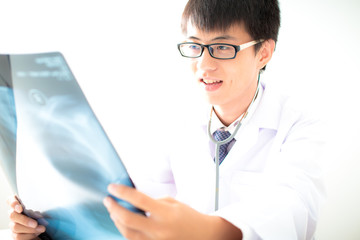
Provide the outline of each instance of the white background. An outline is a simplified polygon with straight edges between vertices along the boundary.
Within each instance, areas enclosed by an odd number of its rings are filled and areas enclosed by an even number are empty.
[[[177,55],[176,43],[182,40],[179,29],[180,17],[186,0],[123,1],[39,0],[26,1],[12,0],[0,0],[0,53],[24,53],[54,51],[61,51],[65,57],[94,110],[121,156],[130,159],[132,154],[126,150],[132,137],[131,132],[155,128],[169,121],[169,114],[180,110],[196,99],[186,67],[186,62]],[[316,109],[319,114],[330,122],[329,143],[324,159],[325,167],[325,179],[328,191],[328,199],[322,210],[318,231],[318,239],[360,239],[360,186],[359,109],[360,97],[358,93],[359,84],[360,29],[358,25],[360,21],[360,2],[356,0],[337,1],[333,0],[281,0],[282,22],[278,44],[272,61],[263,76],[264,80],[300,98],[307,104]],[[11,192],[0,170],[0,228],[8,228],[6,199]]]

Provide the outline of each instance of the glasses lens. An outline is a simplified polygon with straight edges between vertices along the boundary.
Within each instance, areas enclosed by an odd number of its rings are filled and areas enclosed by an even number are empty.
[[[209,47],[212,55],[217,58],[224,59],[230,59],[235,57],[236,51],[235,47],[231,45],[221,44],[215,44],[210,46]]]
[[[201,55],[201,49],[202,49],[201,45],[193,43],[184,43],[180,45],[179,48],[182,55],[188,57],[197,57]]]

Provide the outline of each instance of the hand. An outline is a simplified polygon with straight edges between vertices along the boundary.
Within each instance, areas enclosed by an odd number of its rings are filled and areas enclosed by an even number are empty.
[[[24,210],[21,204],[15,196],[9,198],[7,202],[10,207],[11,207],[10,214],[10,228],[12,232],[13,239],[18,240],[23,240],[38,239],[37,237],[46,230],[44,226],[38,224],[36,220],[26,216],[23,213]]]
[[[111,197],[104,198],[104,204],[107,208],[113,221],[118,229],[126,238],[131,240],[144,239],[154,239],[158,240],[165,239],[167,240],[172,239],[242,239],[242,234],[240,230],[225,220],[219,217],[206,215],[198,212],[186,205],[171,198],[166,198],[155,200],[133,188],[122,185],[111,184],[108,189],[111,194],[130,203],[139,208],[147,212],[147,216],[132,212],[121,206]]]

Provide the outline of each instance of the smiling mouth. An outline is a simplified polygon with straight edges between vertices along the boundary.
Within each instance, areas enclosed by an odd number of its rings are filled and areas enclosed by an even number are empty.
[[[217,80],[205,79],[201,79],[201,83],[202,82],[207,85],[211,85],[218,84],[224,82],[221,80]]]
[[[203,78],[201,79],[200,80],[200,81],[203,85],[205,90],[208,92],[213,92],[217,90],[222,86],[223,82],[222,80],[214,79],[207,79]]]

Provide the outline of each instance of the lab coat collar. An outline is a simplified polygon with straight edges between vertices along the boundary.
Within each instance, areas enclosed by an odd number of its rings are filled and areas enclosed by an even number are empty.
[[[221,172],[225,173],[224,172],[232,168],[233,165],[238,161],[238,157],[246,153],[257,141],[259,134],[260,129],[270,129],[277,130],[278,128],[282,104],[279,104],[283,101],[281,100],[276,93],[274,95],[274,90],[265,85],[265,83],[261,83],[261,94],[258,99],[257,105],[252,109],[250,114],[243,123],[239,131],[235,137],[236,141],[235,145],[239,145],[242,147],[233,147],[229,153],[226,160],[221,164]],[[210,153],[213,158],[214,155],[214,144],[209,140]],[[219,119],[217,120],[220,127],[223,126]],[[216,131],[215,122],[214,127]]]
[[[277,93],[277,90],[273,88],[262,83],[262,86],[264,90],[263,95],[259,102],[259,104],[253,115],[252,115],[250,120],[251,124],[257,126],[260,130],[260,128],[271,129],[277,130],[279,125],[281,110],[285,101],[279,98],[288,98],[285,96]]]
[[[221,165],[220,171],[220,175],[224,176],[227,172],[232,170],[237,164],[241,163],[242,156],[247,153],[254,146],[258,140],[260,129],[271,129],[277,131],[279,124],[280,115],[282,106],[281,101],[276,93],[274,95],[274,91],[263,83],[261,83],[262,91],[262,95],[257,104],[256,108],[253,109],[253,113],[244,122],[242,126],[237,134],[235,144],[224,161]]]
[[[243,114],[227,127],[222,123],[214,111],[212,115],[211,113],[211,130],[210,128],[211,133],[213,133],[218,129],[222,128],[226,131],[228,131],[232,134],[234,132],[238,122],[240,121],[243,116]],[[259,90],[257,98],[255,100],[252,104],[249,109],[249,111],[245,119],[243,119],[242,124],[244,125],[252,116],[256,110],[261,100],[263,94],[264,88],[261,82],[260,83]],[[211,106],[210,111],[210,113],[212,108]]]
[[[248,126],[245,128],[252,128],[254,133],[260,129],[270,129],[277,130],[279,125],[281,110],[285,102],[283,98],[287,98],[286,96],[277,93],[277,90],[263,82],[260,82],[261,86],[260,86],[258,99],[254,102],[254,106],[249,113],[248,117],[243,121],[241,128],[244,128],[246,124]],[[224,126],[215,114],[213,114],[212,119],[212,125],[210,129],[212,133],[218,129]],[[210,116],[211,109],[209,106],[208,116]],[[237,120],[236,121],[229,126],[234,124]]]

